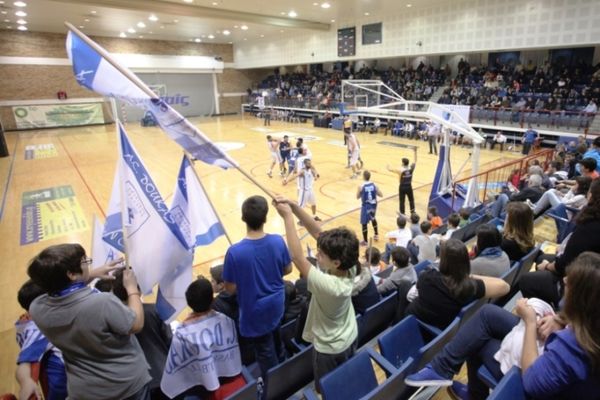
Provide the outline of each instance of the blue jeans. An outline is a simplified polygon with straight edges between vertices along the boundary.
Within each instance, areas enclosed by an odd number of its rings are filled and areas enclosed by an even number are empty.
[[[260,369],[264,384],[263,389],[263,398],[266,398],[268,383],[268,370],[277,365],[285,359],[285,350],[280,335],[280,328],[279,325],[276,329],[264,335],[257,337],[249,338],[254,345],[255,356]]]
[[[450,379],[459,371],[463,362],[467,361],[469,394],[471,399],[484,399],[488,397],[489,391],[485,384],[477,378],[477,371],[481,365],[485,365],[496,379],[500,379],[503,375],[500,369],[500,364],[492,357],[499,349],[503,339],[521,319],[508,311],[494,305],[486,304],[460,329],[454,337],[432,361],[431,364],[434,370],[443,377]]]
[[[506,205],[510,200],[507,194],[503,193],[501,193],[491,207],[491,213],[492,217],[497,218],[499,218],[503,210],[505,209]]]

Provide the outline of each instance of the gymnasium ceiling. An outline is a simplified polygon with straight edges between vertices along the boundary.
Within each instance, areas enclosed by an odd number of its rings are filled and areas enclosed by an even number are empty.
[[[27,5],[19,7],[16,0],[0,0],[0,29],[16,30],[21,25],[34,32],[65,32],[64,21],[70,22],[88,35],[136,38],[202,42],[207,43],[238,43],[245,40],[258,41],[276,37],[284,32],[300,31],[327,31],[338,26],[353,26],[355,21],[367,17],[378,23],[377,17],[390,12],[401,12],[408,8],[417,9],[447,2],[448,0],[283,0],[70,0],[20,0]],[[27,14],[20,17],[14,14],[19,11]]]

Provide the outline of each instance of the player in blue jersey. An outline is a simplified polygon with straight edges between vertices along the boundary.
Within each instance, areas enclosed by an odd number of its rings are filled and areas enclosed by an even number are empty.
[[[377,242],[378,238],[378,227],[376,219],[377,197],[382,197],[382,193],[374,183],[370,181],[371,173],[366,170],[363,173],[364,182],[358,187],[356,199],[361,199],[361,206],[360,221],[362,228],[363,240],[360,245],[367,245],[368,231],[368,223],[371,222],[375,233],[374,238]]]

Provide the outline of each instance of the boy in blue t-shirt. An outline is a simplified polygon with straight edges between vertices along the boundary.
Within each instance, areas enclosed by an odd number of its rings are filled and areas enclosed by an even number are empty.
[[[247,235],[243,240],[230,246],[225,256],[223,274],[225,289],[230,294],[236,293],[240,309],[239,318],[239,326],[241,335],[253,342],[257,361],[259,365],[265,386],[263,393],[267,394],[267,371],[284,359],[284,349],[279,337],[279,330],[284,311],[285,291],[283,276],[291,272],[292,268],[290,255],[283,239],[280,235],[266,234],[263,229],[268,211],[267,200],[261,196],[252,196],[245,200],[242,206],[242,220],[246,223]]]
[[[47,393],[45,398],[49,400],[66,399],[67,395],[65,366],[60,350],[53,346],[39,330],[28,313],[30,305],[36,298],[46,292],[30,280],[23,284],[18,293],[18,301],[22,308],[26,311],[15,324],[16,332],[16,339],[20,349],[17,362],[16,378],[20,386],[19,399],[28,399],[34,395],[38,400],[42,398],[38,385],[32,377],[32,364],[41,363],[40,371],[47,377]]]

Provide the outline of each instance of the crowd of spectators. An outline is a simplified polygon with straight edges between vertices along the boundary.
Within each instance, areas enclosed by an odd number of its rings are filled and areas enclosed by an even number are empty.
[[[258,88],[255,92],[249,91],[251,96],[262,96],[266,95],[273,101],[280,100],[294,100],[302,103],[317,104],[322,107],[330,107],[341,101],[341,81],[345,79],[359,79],[380,80],[402,97],[408,100],[427,101],[437,89],[445,84],[447,77],[445,69],[436,69],[430,65],[426,66],[422,61],[416,68],[404,66],[398,69],[391,67],[387,69],[379,69],[366,66],[357,71],[351,70],[349,66],[342,70],[334,70],[332,73],[321,71],[311,73],[297,72],[286,74],[280,74],[278,70],[258,84]]]
[[[438,102],[444,104],[456,104],[480,107],[489,107],[517,111],[583,111],[587,113],[595,113],[600,99],[600,64],[593,66],[583,63],[572,66],[563,66],[547,61],[537,67],[531,60],[525,65],[519,63],[515,64],[498,62],[493,65],[471,65],[462,59],[459,63],[456,77],[452,80],[449,88],[445,89]]]

